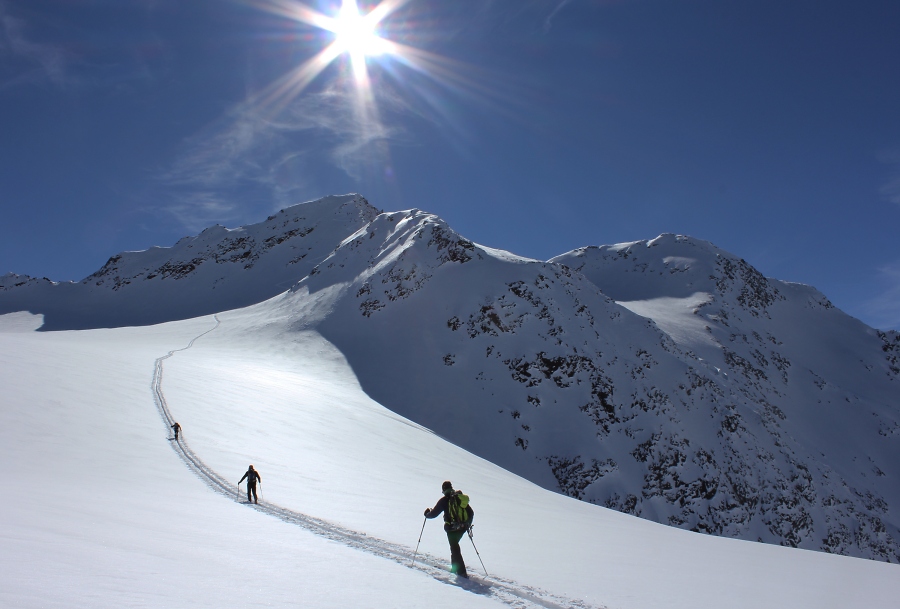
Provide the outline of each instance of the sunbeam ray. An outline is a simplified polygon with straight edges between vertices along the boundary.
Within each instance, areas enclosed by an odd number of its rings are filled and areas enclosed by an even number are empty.
[[[363,18],[371,23],[372,27],[374,27],[392,13],[411,1],[412,0],[385,0],[371,10],[365,17]]]
[[[378,104],[390,99],[395,94],[386,79],[391,80],[406,99],[403,103],[408,106],[420,102],[442,116],[456,131],[461,129],[447,112],[451,96],[463,97],[491,106],[492,110],[505,114],[521,104],[521,97],[512,92],[512,87],[502,84],[503,75],[489,74],[479,67],[452,60],[438,54],[389,39],[378,27],[413,0],[384,0],[362,15],[357,0],[342,0],[334,15],[326,15],[296,0],[242,0],[257,9],[330,34],[333,38],[324,48],[247,100],[247,106],[267,114],[270,121],[299,96],[339,57],[346,55],[346,69],[335,73],[331,90],[347,96],[356,130],[349,146],[356,146],[359,141],[377,147],[371,158],[384,157],[386,166],[390,155],[386,140],[394,130],[384,124]],[[404,31],[409,31],[411,25],[398,20]],[[425,81],[416,80],[419,75],[425,77]],[[427,81],[438,87],[426,86]]]
[[[271,84],[249,101],[270,110],[273,114],[284,108],[293,99],[297,96],[329,65],[341,54],[342,50],[340,46],[333,42],[314,56]]]
[[[337,29],[336,19],[322,14],[301,3],[291,0],[243,0],[249,5],[266,12],[284,17],[322,29],[333,32]]]

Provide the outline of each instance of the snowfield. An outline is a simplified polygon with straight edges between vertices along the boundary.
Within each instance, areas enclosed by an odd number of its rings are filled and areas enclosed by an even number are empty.
[[[233,229],[213,226],[170,247],[115,254],[103,267],[80,282],[55,282],[8,273],[0,277],[0,314],[24,312],[43,315],[42,332],[151,325],[243,308],[285,294],[256,324],[266,328],[272,315],[282,316],[280,341],[296,341],[304,331],[318,334],[340,352],[365,394],[392,412],[429,429],[459,447],[551,491],[681,529],[900,564],[900,334],[880,332],[843,313],[812,287],[766,278],[745,261],[705,241],[674,234],[610,246],[578,248],[544,263],[474,243],[453,231],[441,218],[418,209],[382,213],[357,194],[329,197],[286,208],[259,223]]]
[[[7,500],[1,503],[0,606],[23,608],[88,607],[457,607],[758,608],[890,607],[900,598],[900,567],[892,564],[691,533],[586,503],[546,490],[452,444],[367,397],[344,355],[308,322],[329,312],[339,289],[324,288],[304,299],[289,292],[248,308],[153,326],[36,333],[42,316],[19,312],[0,316],[0,454],[11,478]],[[422,511],[436,502],[444,478],[470,495],[475,512],[475,542],[490,576],[485,576],[471,544],[464,539],[463,552],[474,581],[459,586],[442,568],[450,555],[439,521],[426,524],[415,568],[410,563],[423,520]],[[263,500],[258,508],[236,501],[234,485],[251,462],[261,472]],[[183,446],[171,441],[166,413],[183,425]],[[212,479],[187,466],[185,454],[195,455]],[[216,480],[230,481],[231,487],[217,490]]]

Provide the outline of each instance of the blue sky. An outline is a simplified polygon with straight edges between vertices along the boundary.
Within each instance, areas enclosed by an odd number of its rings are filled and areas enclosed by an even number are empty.
[[[260,221],[279,207],[331,194],[358,192],[386,211],[416,207],[441,215],[460,233],[481,243],[544,259],[581,246],[650,238],[669,231],[706,239],[744,258],[770,277],[813,284],[847,312],[882,330],[900,325],[900,1],[717,0],[397,0],[376,31],[403,53],[367,57],[368,88],[361,85],[348,55],[343,53],[302,86],[277,88],[334,41],[334,33],[284,15],[298,13],[292,0],[0,0],[0,274],[10,271],[61,280],[82,279],[117,252],[170,244],[213,223],[231,226]],[[324,16],[335,16],[341,3],[309,1],[306,6]],[[359,2],[363,14],[379,3]]]

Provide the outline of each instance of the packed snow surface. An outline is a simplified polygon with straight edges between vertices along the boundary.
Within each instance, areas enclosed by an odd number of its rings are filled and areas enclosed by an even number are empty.
[[[342,354],[316,331],[296,327],[294,320],[334,298],[326,289],[313,302],[281,297],[244,310],[149,327],[35,333],[41,318],[25,314],[0,315],[0,381],[5,397],[0,416],[0,453],[11,477],[11,495],[0,506],[3,540],[0,556],[0,605],[19,608],[88,607],[460,607],[759,608],[888,607],[900,594],[897,565],[701,535],[663,526],[547,491],[463,450],[373,401],[364,393]],[[490,575],[485,577],[471,544],[462,547],[474,581],[460,585],[440,568],[447,556],[446,539],[437,521],[425,525],[416,568],[410,565],[426,507],[433,505],[445,478],[470,495],[475,512],[475,541]],[[260,508],[236,501],[234,484],[251,462],[262,473]],[[172,441],[165,412],[183,425],[183,445]],[[215,478],[206,478],[185,462],[186,450]],[[215,477],[231,481],[231,487],[216,490]]]

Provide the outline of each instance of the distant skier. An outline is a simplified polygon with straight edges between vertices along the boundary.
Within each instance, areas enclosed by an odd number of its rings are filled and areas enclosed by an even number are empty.
[[[170,427],[173,429],[174,433],[174,441],[178,441],[181,428],[180,423],[176,422]]]
[[[261,475],[255,470],[253,465],[249,465],[249,468],[242,478],[239,480],[238,485],[245,479],[247,479],[247,491],[248,503],[251,502],[258,504],[257,491],[256,489],[257,481],[261,482]],[[250,497],[252,492],[252,498]]]
[[[471,525],[474,517],[474,511],[468,503],[470,499],[460,491],[455,491],[450,481],[445,481],[442,485],[443,496],[437,502],[433,508],[427,508],[424,513],[425,518],[432,519],[444,512],[444,530],[446,531],[451,552],[451,572],[463,578],[468,578],[465,564],[461,552],[459,542]]]

